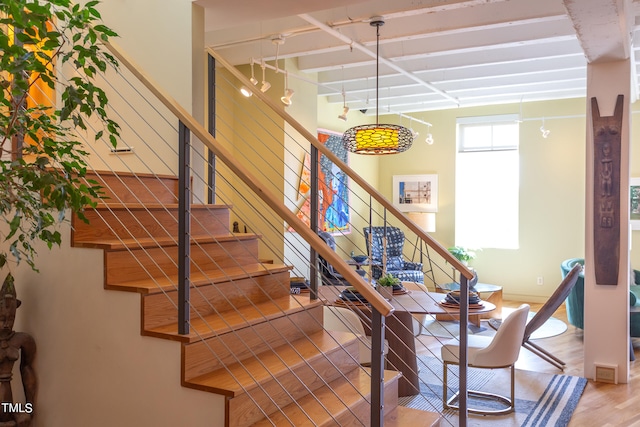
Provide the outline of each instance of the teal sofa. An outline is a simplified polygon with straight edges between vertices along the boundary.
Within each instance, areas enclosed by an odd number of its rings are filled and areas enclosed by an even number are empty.
[[[568,320],[570,324],[580,329],[584,329],[584,272],[580,272],[578,280],[565,301]],[[630,306],[640,306],[640,271],[633,269],[633,278],[634,282],[630,287]],[[640,337],[640,313],[632,313],[630,316],[630,335],[633,337]],[[584,265],[584,258],[573,258],[564,261],[560,264],[563,279],[573,267],[577,263]]]

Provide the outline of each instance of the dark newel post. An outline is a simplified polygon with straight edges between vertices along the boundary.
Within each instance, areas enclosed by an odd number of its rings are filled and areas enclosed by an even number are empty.
[[[178,330],[179,334],[185,335],[189,333],[190,312],[189,307],[190,275],[190,204],[191,198],[190,177],[190,131],[181,121],[179,124],[179,193],[178,208],[179,232],[178,239],[179,243],[178,250]]]
[[[468,363],[467,351],[468,343],[468,315],[469,285],[468,280],[464,275],[460,274],[460,329],[459,335],[460,339],[459,348],[459,421],[459,427],[467,427],[467,417],[468,383],[467,379]]]
[[[591,109],[593,129],[594,151],[593,175],[594,179],[593,195],[594,239],[594,262],[596,285],[617,285],[619,272],[620,228],[621,133],[623,117],[624,95],[618,95],[613,116],[601,117],[596,97],[591,98]]]
[[[312,144],[310,148],[310,179],[311,183],[310,188],[310,228],[316,235],[318,232],[318,223],[319,195],[318,172],[319,156],[318,149]],[[319,262],[317,251],[311,246],[310,255],[310,263],[311,267],[310,275],[311,299],[317,299]]]
[[[215,137],[216,133],[216,85],[215,59],[210,55],[208,55],[208,128],[210,134]],[[208,148],[208,162],[207,183],[208,193],[207,198],[209,204],[215,204],[215,184],[216,155]]]
[[[385,335],[385,318],[374,308],[372,311],[372,338],[371,377],[371,426],[376,427],[383,426],[384,422],[384,360],[385,360],[383,348]]]

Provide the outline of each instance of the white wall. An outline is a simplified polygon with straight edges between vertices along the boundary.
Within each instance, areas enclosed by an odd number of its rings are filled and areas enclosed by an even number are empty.
[[[66,226],[63,233],[63,246],[50,252],[44,247],[39,250],[39,274],[34,273],[25,266],[17,271],[16,278],[18,297],[24,302],[18,311],[16,330],[32,334],[37,344],[36,371],[39,383],[39,390],[35,407],[35,427],[91,426],[96,427],[119,426],[209,426],[213,427],[223,425],[224,397],[180,387],[180,343],[140,336],[140,298],[138,294],[104,290],[102,250],[69,248],[70,231]]]

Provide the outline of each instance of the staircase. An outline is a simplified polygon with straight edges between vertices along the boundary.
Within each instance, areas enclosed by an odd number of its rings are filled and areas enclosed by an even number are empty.
[[[72,246],[104,250],[104,285],[106,289],[139,293],[141,297],[141,334],[179,342],[182,349],[182,386],[226,396],[225,426],[370,425],[370,372],[358,364],[358,343],[353,334],[324,331],[322,324],[322,302],[303,295],[291,296],[289,284],[290,266],[258,260],[258,246],[261,236],[254,234],[233,234],[229,232],[230,207],[221,205],[193,205],[191,209],[191,326],[189,335],[178,335],[177,291],[178,271],[176,260],[178,256],[177,177],[103,172],[94,172],[87,177],[98,181],[104,188],[106,197],[96,208],[84,212],[91,224],[73,218]],[[385,426],[424,426],[439,425],[439,415],[397,406],[397,386],[399,373],[385,370]]]

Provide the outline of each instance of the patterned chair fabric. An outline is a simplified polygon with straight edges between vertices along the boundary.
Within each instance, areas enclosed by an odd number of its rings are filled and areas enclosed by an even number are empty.
[[[398,278],[402,281],[408,281],[420,283],[424,283],[423,263],[412,262],[405,260],[403,256],[403,249],[405,240],[405,236],[402,230],[396,227],[386,226],[386,272]],[[383,254],[385,231],[385,226],[373,226],[371,229],[371,256],[373,263],[372,267],[373,271],[372,275],[374,279],[380,278],[383,273]],[[368,255],[369,253],[369,227],[364,227],[364,233]]]

